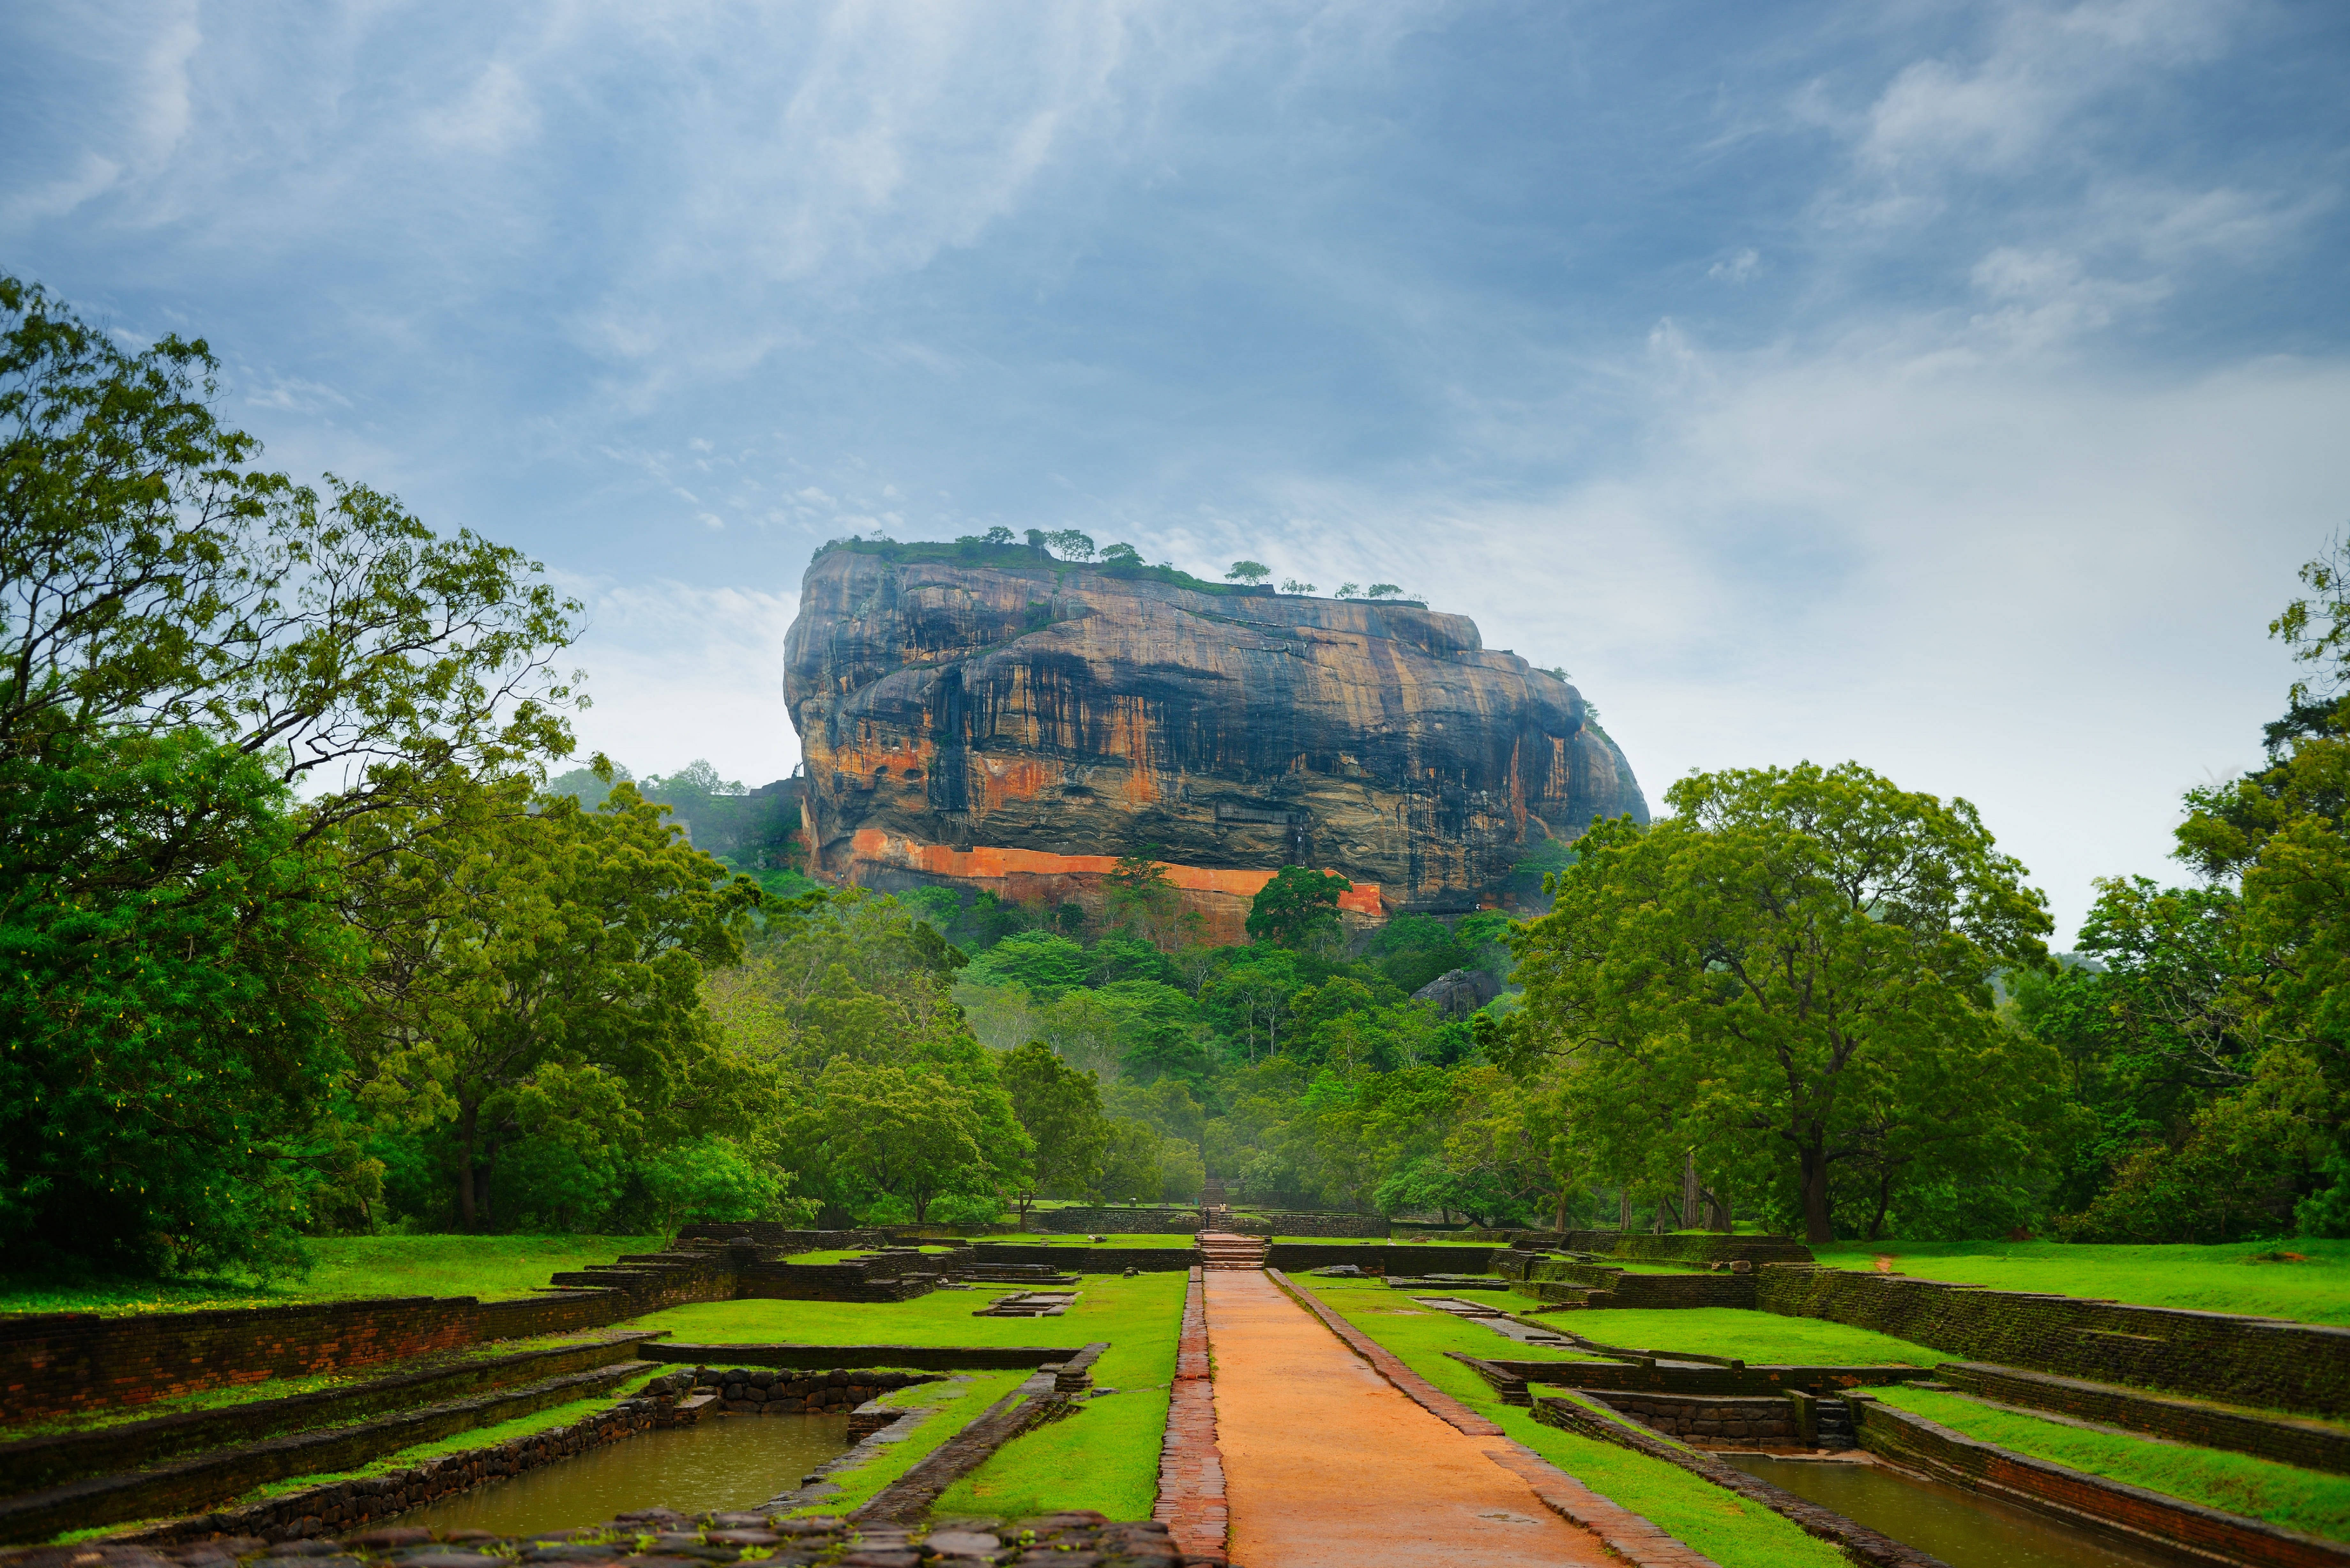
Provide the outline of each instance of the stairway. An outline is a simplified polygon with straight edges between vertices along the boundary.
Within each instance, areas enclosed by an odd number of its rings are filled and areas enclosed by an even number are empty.
[[[1816,1434],[1818,1448],[1823,1450],[1849,1450],[1857,1446],[1848,1407],[1842,1398],[1823,1397],[1816,1401],[1817,1422]]]
[[[1264,1238],[1206,1230],[1196,1237],[1205,1268],[1229,1270],[1262,1270],[1264,1266],[1268,1243]]]

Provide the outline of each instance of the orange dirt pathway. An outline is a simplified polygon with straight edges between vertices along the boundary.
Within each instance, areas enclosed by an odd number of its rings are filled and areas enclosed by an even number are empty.
[[[1479,1568],[1497,1563],[1623,1568],[1594,1535],[1549,1512],[1526,1482],[1488,1457],[1485,1444],[1455,1429],[1399,1392],[1262,1273],[1216,1271],[1204,1274],[1210,1347],[1214,1360],[1214,1406],[1231,1524],[1231,1560],[1252,1568]]]

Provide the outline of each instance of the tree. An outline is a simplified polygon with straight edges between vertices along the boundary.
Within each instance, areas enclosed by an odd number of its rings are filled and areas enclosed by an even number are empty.
[[[940,1064],[869,1064],[843,1058],[827,1066],[798,1130],[801,1138],[818,1148],[834,1170],[908,1203],[917,1224],[925,1221],[931,1203],[943,1194],[1015,1190],[1027,1184],[1031,1147],[991,1072],[953,1072]]]
[[[296,1264],[315,1162],[338,1139],[318,1123],[348,1060],[334,1033],[364,951],[335,916],[333,863],[303,846],[286,788],[248,754],[185,732],[89,744],[56,742],[38,758],[0,756],[0,1026],[10,1044],[0,1055],[0,1243],[28,1262],[67,1256],[108,1268],[200,1274],[239,1264],[273,1272]]]
[[[1145,939],[1162,950],[1173,945],[1181,931],[1185,911],[1181,909],[1181,896],[1157,859],[1157,846],[1144,846],[1121,857],[1104,878],[1106,914],[1113,926],[1138,928]]]
[[[1251,939],[1296,949],[1336,927],[1339,895],[1352,889],[1347,878],[1297,865],[1282,867],[1254,897],[1244,928]]]
[[[1163,1139],[1155,1128],[1139,1120],[1110,1121],[1097,1181],[1097,1198],[1138,1202],[1159,1200],[1166,1184],[1162,1168]]]
[[[1367,597],[1374,600],[1398,597],[1403,593],[1400,586],[1390,583],[1374,583],[1367,589]]]
[[[1224,575],[1228,580],[1253,586],[1263,582],[1272,576],[1270,567],[1254,560],[1243,559],[1234,562]]]
[[[250,466],[259,443],[213,415],[216,363],[204,343],[169,337],[133,356],[34,287],[0,275],[0,751],[25,755],[62,736],[196,729],[261,760],[283,783],[307,784],[302,833],[310,837],[368,810],[398,805],[438,772],[502,770],[571,749],[561,712],[573,694],[549,670],[579,607],[536,580],[539,566],[467,533],[442,540],[384,493],[329,477],[326,494]]]
[[[1789,1177],[1809,1240],[1831,1240],[1830,1173],[1871,1151],[1877,1140],[1958,1127],[1980,1137],[2019,1113],[2025,1086],[2054,1075],[2044,1046],[1997,1021],[1989,987],[1997,971],[2045,965],[2043,901],[1965,803],[1905,792],[1858,764],[1804,765],[1688,776],[1667,792],[1675,815],[1645,832],[1627,819],[1596,825],[1579,840],[1577,863],[1555,878],[1555,906],[1515,940],[1526,1004],[1492,1036],[1503,1058],[1526,1077],[1556,1062],[1586,1121],[1610,1117],[1620,1131],[1619,1158],[1638,1158],[1650,1179],[1676,1178],[1692,1147],[1700,1160]]]
[[[1100,554],[1101,564],[1107,566],[1139,567],[1144,565],[1143,557],[1136,547],[1125,542],[1118,542],[1104,547]]]
[[[1061,1195],[1091,1191],[1097,1176],[1108,1134],[1096,1075],[1071,1066],[1042,1041],[1032,1041],[1005,1054],[999,1066],[999,1075],[1018,1121],[1035,1147],[1028,1183],[1018,1190],[1016,1200],[1021,1225],[1024,1231],[1030,1209],[1038,1194]]]
[[[706,1049],[712,1026],[700,985],[704,971],[741,961],[740,919],[761,901],[756,885],[695,850],[623,781],[593,815],[567,796],[531,802],[525,779],[454,788],[429,818],[383,812],[353,826],[348,916],[377,950],[366,981],[366,1102],[383,1115],[418,1127],[448,1121],[455,1132],[457,1210],[467,1231],[490,1220],[482,1199],[499,1147],[536,1133],[594,1147],[630,1140],[651,1098],[682,1064]]]
[[[1335,596],[1343,600],[1350,600],[1361,597],[1363,591],[1359,584],[1351,581],[1341,584]]]
[[[1281,591],[1285,594],[1304,596],[1314,594],[1316,590],[1313,583],[1293,577],[1284,580],[1281,586]]]
[[[1094,557],[1096,546],[1092,538],[1080,531],[1070,529],[1048,533],[1043,535],[1044,543],[1059,555],[1071,560],[1087,561]]]

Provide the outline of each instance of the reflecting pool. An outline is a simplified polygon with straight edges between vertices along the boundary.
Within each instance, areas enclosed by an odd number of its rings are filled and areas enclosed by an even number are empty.
[[[2170,1559],[2119,1542],[2026,1509],[1874,1464],[1788,1459],[1772,1456],[1724,1453],[1714,1456],[1764,1480],[1959,1568],[2176,1568]]]
[[[483,1530],[506,1534],[560,1530],[600,1522],[622,1512],[657,1506],[693,1512],[752,1507],[799,1485],[808,1471],[847,1449],[847,1414],[708,1417],[694,1426],[653,1431],[607,1445],[400,1514],[398,1525]]]

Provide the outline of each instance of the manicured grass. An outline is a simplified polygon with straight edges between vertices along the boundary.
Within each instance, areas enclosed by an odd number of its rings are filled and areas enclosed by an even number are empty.
[[[1449,1348],[1481,1354],[1463,1334],[1497,1343],[1496,1336],[1460,1320],[1433,1314],[1417,1317],[1382,1309],[1374,1290],[1351,1281],[1300,1280],[1336,1310],[1440,1388],[1498,1424],[1511,1436],[1620,1506],[1639,1513],[1724,1568],[1851,1568],[1843,1552],[1756,1503],[1646,1455],[1540,1424],[1524,1409],[1503,1406],[1482,1378],[1442,1353]]]
[[[1913,1242],[1846,1243],[1814,1249],[1819,1262],[1838,1267],[1870,1272],[1880,1255],[1891,1257],[1891,1271],[1922,1278],[2168,1307],[2286,1317],[2319,1324],[2350,1324],[2350,1241],[2298,1240],[2205,1246],[2074,1244],[2044,1241]],[[2303,1262],[2258,1262],[2256,1254],[2280,1251],[2300,1253]]]
[[[441,1440],[403,1449],[351,1469],[308,1474],[267,1483],[219,1506],[223,1510],[249,1505],[315,1486],[390,1472],[433,1458],[489,1447],[581,1420],[634,1395],[666,1369],[649,1371],[612,1391],[552,1407],[492,1426],[474,1428]],[[57,1542],[66,1543],[130,1532],[157,1521],[119,1523],[72,1532],[54,1538]]]
[[[1172,1376],[1187,1277],[1173,1272],[1133,1277],[1089,1277],[1076,1304],[1062,1317],[1029,1320],[972,1316],[990,1297],[983,1292],[941,1292],[895,1303],[839,1303],[759,1301],[683,1306],[638,1320],[632,1326],[670,1329],[679,1341],[706,1343],[885,1344],[1076,1347],[1095,1341],[1110,1344],[1092,1373],[1097,1386],[1121,1392],[1086,1402],[1076,1414],[1021,1438],[954,1488],[940,1511],[1013,1516],[1060,1508],[1096,1508],[1116,1519],[1147,1519],[1155,1493],[1159,1449]]]
[[[974,1239],[981,1244],[996,1243],[1024,1246],[1056,1245],[1079,1250],[1105,1247],[1144,1249],[1189,1249],[1196,1244],[1194,1236],[1185,1234],[1147,1233],[1104,1233],[1107,1238],[1103,1243],[1093,1243],[1086,1234],[1052,1233],[1017,1233]]]
[[[316,1262],[307,1276],[265,1285],[252,1279],[223,1279],[163,1284],[149,1282],[47,1282],[14,1277],[0,1282],[0,1313],[92,1312],[110,1315],[236,1305],[276,1304],[383,1295],[474,1296],[486,1300],[523,1296],[548,1285],[551,1273],[615,1262],[621,1253],[657,1251],[667,1243],[665,1237],[403,1235],[315,1239],[306,1243]]]
[[[933,1404],[932,1413],[921,1418],[912,1434],[898,1443],[884,1446],[879,1458],[852,1470],[832,1472],[827,1478],[837,1484],[839,1490],[820,1502],[794,1511],[802,1516],[844,1514],[861,1505],[1018,1386],[1029,1374],[1018,1371],[961,1373],[946,1386],[952,1392],[941,1401],[941,1385],[920,1385],[883,1397],[886,1404],[918,1407]]]
[[[1071,1415],[1024,1435],[949,1490],[933,1511],[941,1516],[965,1514],[1014,1518],[1069,1509],[1096,1509],[1113,1520],[1148,1520],[1156,1498],[1159,1460],[1175,1366],[1187,1275],[1167,1273],[1115,1282],[1125,1291],[1148,1283],[1149,1289],[1133,1293],[1130,1311],[1142,1318],[1121,1337],[1110,1332],[1087,1333],[1087,1340],[1108,1338],[1113,1345],[1094,1366],[1095,1387],[1117,1391],[1082,1401]],[[1061,1323],[1075,1320],[1096,1287],[1088,1283],[1088,1295]]]
[[[1034,1319],[974,1317],[990,1300],[1013,1289],[935,1292],[906,1302],[867,1303],[754,1300],[684,1305],[631,1320],[630,1328],[669,1330],[680,1342],[719,1344],[766,1343],[1076,1347],[1100,1340],[1112,1345],[1097,1369],[1097,1381],[1117,1386],[1138,1379],[1126,1369],[1126,1358],[1151,1343],[1171,1346],[1179,1333],[1186,1275],[1173,1272],[1134,1276],[1088,1276],[1075,1304],[1061,1317]]]
[[[1758,1364],[1901,1365],[1929,1366],[1952,1358],[1946,1353],[1869,1331],[1819,1319],[1794,1317],[1748,1309],[1711,1307],[1680,1309],[1612,1309],[1546,1313],[1541,1320],[1603,1345],[1664,1351],[1679,1350],[1741,1359]]]
[[[1890,1386],[1877,1392],[1885,1403],[1914,1413],[1983,1442],[2215,1509],[2330,1539],[2350,1541],[2350,1479],[2235,1453],[2086,1429],[2014,1412],[1994,1409],[1950,1392]]]

